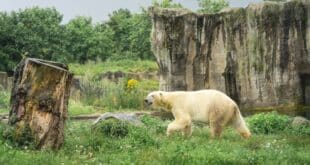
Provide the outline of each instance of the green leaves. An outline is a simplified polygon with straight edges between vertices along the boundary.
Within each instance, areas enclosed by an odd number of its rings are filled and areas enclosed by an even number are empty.
[[[41,58],[49,60],[58,59],[54,56],[58,56],[64,54],[63,49],[61,44],[62,40],[63,32],[60,24],[62,19],[62,15],[54,8],[49,8],[41,9],[43,8],[33,7],[35,8],[30,8],[16,12],[11,12],[10,14],[4,13],[0,13],[0,22],[1,26],[0,35],[0,50],[2,50],[0,57],[0,61],[4,62],[0,64],[0,68],[6,71],[12,70],[16,63],[20,61],[23,57],[28,57]]]
[[[152,2],[152,6],[156,7],[167,8],[182,8],[182,5],[179,3],[174,3],[173,0],[153,0]]]
[[[198,12],[203,13],[213,13],[218,12],[222,9],[229,6],[229,4],[228,0],[198,0],[199,5],[200,9],[199,8]]]
[[[0,71],[12,71],[17,63],[23,58],[30,57],[61,62],[74,62],[85,63],[88,61],[104,61],[108,59],[112,60],[127,59],[132,59],[136,60],[143,59],[154,59],[153,55],[151,51],[150,35],[151,29],[151,19],[146,10],[142,8],[142,13],[133,14],[127,9],[120,9],[112,13],[109,20],[105,22],[96,24],[92,23],[92,18],[80,16],[73,19],[66,24],[62,24],[62,15],[54,8],[42,8],[34,7],[9,13],[4,12],[0,12],[0,67]]]
[[[282,131],[290,125],[290,119],[288,116],[282,115],[277,114],[279,113],[273,112],[271,113],[262,113],[251,116],[252,117],[248,119],[248,122],[250,126],[250,130],[255,133],[270,134],[276,133],[280,131]]]
[[[151,31],[151,19],[146,10],[142,9],[142,14],[131,14],[129,10],[125,9],[120,9],[113,12],[110,16],[110,21],[106,22],[107,28],[114,32],[112,37],[114,49],[113,54],[111,58],[113,60],[118,60],[126,58],[127,59],[135,59],[133,60],[142,59],[152,59],[153,55],[151,51],[150,35]]]

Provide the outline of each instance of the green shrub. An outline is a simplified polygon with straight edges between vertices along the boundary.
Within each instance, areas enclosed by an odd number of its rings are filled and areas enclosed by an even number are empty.
[[[157,144],[157,143],[152,134],[154,130],[151,130],[147,127],[145,125],[141,125],[137,126],[125,121],[121,121],[116,119],[110,119],[102,121],[93,127],[92,136],[96,137],[92,143],[93,148],[98,148],[98,146],[114,145],[115,148],[119,148],[117,146],[121,147],[123,143],[124,144],[129,144],[132,148],[146,146],[151,146]],[[113,140],[118,139],[118,144],[115,140],[112,145],[108,141],[112,142],[111,139],[107,139],[108,138],[112,138]],[[98,137],[102,139],[106,139],[103,143]]]
[[[288,134],[289,133],[296,135],[306,136],[310,136],[310,125],[301,125],[293,127],[292,126],[285,130]]]
[[[109,119],[107,120],[101,121],[101,122],[97,124],[94,128],[94,131],[101,133],[105,136],[107,137],[111,137],[122,138],[128,135],[129,131],[129,125],[127,122],[116,120],[118,119]]]
[[[268,113],[264,113],[256,114],[252,116],[247,119],[247,123],[248,123],[250,128],[253,133],[270,134],[271,134],[283,131],[288,128],[290,127],[291,120],[290,117],[289,117],[285,115],[281,115],[276,112],[272,112]]]
[[[29,126],[25,126],[21,127],[17,130],[16,129],[14,126],[10,126],[5,124],[1,124],[0,128],[1,138],[3,140],[15,147],[21,147],[32,148],[32,150],[35,146],[35,140],[33,136],[32,137],[32,132]]]

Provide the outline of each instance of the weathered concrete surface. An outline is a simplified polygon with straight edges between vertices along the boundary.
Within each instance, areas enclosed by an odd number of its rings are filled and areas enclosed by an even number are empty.
[[[310,86],[310,6],[308,2],[294,1],[285,3],[278,3],[266,2],[258,4],[252,4],[245,8],[239,8],[227,9],[215,14],[199,14],[186,10],[149,8],[153,21],[152,38],[152,48],[160,68],[160,90],[195,90],[209,88],[217,89],[225,92],[244,108],[277,106],[282,105],[296,106],[306,102],[305,98],[310,98],[307,92]]]

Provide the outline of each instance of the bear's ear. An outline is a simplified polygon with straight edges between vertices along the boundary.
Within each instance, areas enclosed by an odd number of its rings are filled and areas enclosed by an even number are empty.
[[[163,99],[163,93],[161,92],[160,91],[159,95],[161,102]]]

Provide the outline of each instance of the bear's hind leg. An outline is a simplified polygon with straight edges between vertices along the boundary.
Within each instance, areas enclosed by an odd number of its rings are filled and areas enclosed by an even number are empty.
[[[182,131],[182,135],[184,136],[184,135],[188,137],[190,137],[192,135],[192,131],[191,124],[187,125]]]
[[[220,138],[221,136],[223,127],[219,124],[217,123],[210,123],[210,128],[211,138]]]
[[[251,133],[244,120],[239,111],[238,113],[237,111],[236,116],[233,120],[232,123],[233,128],[244,138],[249,138],[251,137]]]

